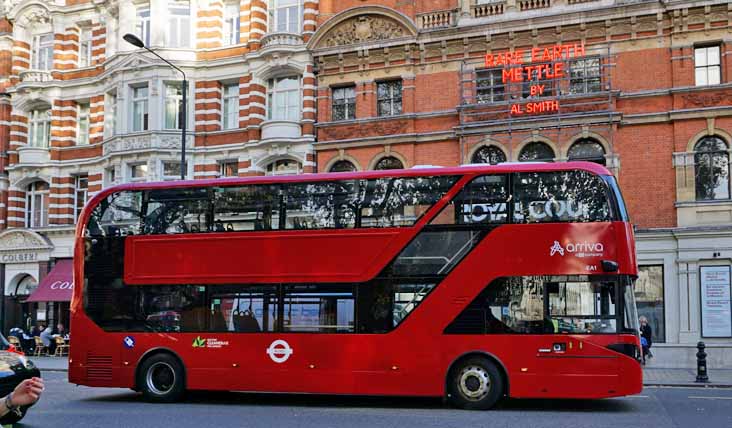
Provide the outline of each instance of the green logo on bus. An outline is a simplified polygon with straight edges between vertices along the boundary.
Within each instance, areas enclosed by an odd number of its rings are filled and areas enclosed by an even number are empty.
[[[199,336],[198,337],[194,339],[192,346],[195,348],[200,347],[204,347],[206,346],[206,342],[205,339],[204,339]]]

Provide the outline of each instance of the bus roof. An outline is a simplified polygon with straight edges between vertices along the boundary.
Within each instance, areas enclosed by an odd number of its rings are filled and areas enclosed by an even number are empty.
[[[127,183],[104,189],[93,198],[93,202],[112,193],[127,190],[144,190],[185,187],[230,186],[249,184],[270,184],[343,180],[356,179],[369,179],[385,177],[410,177],[444,175],[487,174],[493,174],[519,172],[543,172],[577,170],[584,170],[599,175],[612,175],[605,167],[596,163],[583,161],[553,163],[503,163],[495,165],[481,164],[469,164],[456,167],[443,167],[408,169],[376,170],[349,172],[339,172],[274,176],[260,176],[189,180],[181,180],[158,182]]]

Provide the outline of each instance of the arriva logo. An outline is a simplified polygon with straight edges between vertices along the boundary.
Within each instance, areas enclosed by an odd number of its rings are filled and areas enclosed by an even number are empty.
[[[560,242],[555,240],[553,244],[550,248],[550,256],[553,256],[558,253],[562,256],[565,256],[565,251],[577,257],[583,258],[584,257],[595,257],[602,256],[604,252],[604,244],[597,242],[582,242],[568,243],[563,247]]]
[[[553,245],[550,249],[550,256],[554,256],[557,252],[561,255],[564,256],[565,249],[564,251],[564,249],[558,241],[554,241]]]

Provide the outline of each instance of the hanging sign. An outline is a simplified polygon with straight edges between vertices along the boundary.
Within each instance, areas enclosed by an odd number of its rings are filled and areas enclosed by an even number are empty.
[[[551,87],[558,85],[551,81],[567,77],[565,61],[585,57],[585,44],[561,44],[543,48],[520,49],[503,53],[492,54],[485,54],[485,67],[490,68],[502,67],[502,75],[501,80],[504,86],[508,83],[529,83],[528,95],[532,97],[539,97],[551,93]],[[554,112],[558,112],[560,106],[558,100],[547,100],[534,102],[510,104],[511,115],[536,114]]]
[[[730,266],[704,266],[700,268],[701,300],[701,310],[702,332],[702,337],[732,337],[732,314],[731,299]]]

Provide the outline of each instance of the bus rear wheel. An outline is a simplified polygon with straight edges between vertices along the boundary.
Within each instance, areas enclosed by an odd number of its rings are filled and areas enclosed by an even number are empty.
[[[448,389],[450,401],[458,407],[469,410],[484,410],[492,408],[504,394],[504,383],[498,368],[486,358],[476,357],[470,357],[456,364],[451,371],[448,382]]]
[[[156,354],[146,359],[142,364],[138,373],[137,382],[137,387],[142,393],[145,399],[152,402],[174,402],[179,400],[183,395],[185,391],[183,367],[177,359],[171,355],[162,353],[163,354]]]

